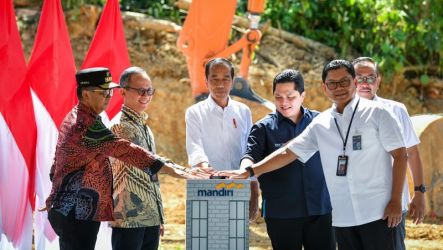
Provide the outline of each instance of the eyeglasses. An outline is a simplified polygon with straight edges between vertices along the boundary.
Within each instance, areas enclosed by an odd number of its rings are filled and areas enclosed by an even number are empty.
[[[356,76],[357,82],[359,84],[367,83],[370,84],[374,84],[376,80],[376,76]]]
[[[138,95],[141,96],[145,96],[145,94],[148,96],[153,96],[155,92],[155,89],[151,87],[146,89],[144,88],[139,88],[125,87],[125,89],[128,89],[137,91]]]
[[[103,97],[108,98],[113,96],[114,89],[112,88],[110,89],[88,89],[89,91],[96,92],[101,92],[101,93]]]
[[[326,85],[329,90],[335,90],[338,86],[343,87],[347,87],[349,86],[351,81],[347,78],[345,79],[344,79],[340,81],[330,81],[325,83]]]

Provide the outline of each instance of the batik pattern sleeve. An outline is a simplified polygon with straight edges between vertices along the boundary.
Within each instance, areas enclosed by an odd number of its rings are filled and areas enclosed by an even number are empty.
[[[123,124],[117,124],[113,126],[112,126],[111,130],[117,137],[125,139],[135,144],[140,146],[145,144],[143,135],[140,135],[135,128],[130,126],[130,125],[125,124],[121,123]]]
[[[130,142],[115,135],[102,123],[100,119],[96,119],[95,123],[87,129],[82,141],[87,149],[98,152],[96,154],[102,153],[108,156],[111,156],[133,166],[140,168],[149,168],[153,174],[159,171],[159,170],[164,164],[159,157],[140,147]]]

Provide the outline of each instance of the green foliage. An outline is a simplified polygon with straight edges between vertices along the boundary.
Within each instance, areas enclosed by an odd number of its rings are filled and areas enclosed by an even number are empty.
[[[185,14],[181,12],[174,4],[177,0],[119,0],[121,9],[125,11],[133,11],[147,14],[155,18],[167,19],[175,22],[180,24],[184,18]],[[62,0],[63,6],[66,9],[73,9],[77,8],[82,5],[86,4],[90,4],[104,6],[107,0]]]
[[[178,9],[174,4],[177,0],[121,0],[121,6],[123,10],[128,10],[140,12],[144,13],[156,18],[167,19],[176,22],[180,24],[182,21],[183,16]]]
[[[439,73],[442,74],[443,60],[442,33],[443,29],[443,5],[441,0],[424,0],[420,1],[412,0],[319,0],[315,1],[309,0],[268,0],[263,19],[268,20],[276,27],[305,36],[333,47],[339,52],[341,57],[354,56],[370,56],[375,58],[380,64],[382,71],[388,76],[403,69],[405,66],[414,65],[425,69],[431,66],[437,66]],[[424,71],[423,84],[427,84],[428,77]]]
[[[294,33],[299,34],[328,45],[336,49],[341,57],[358,56],[371,56],[378,61],[382,70],[387,77],[407,66],[418,66],[425,71],[417,73],[427,76],[422,78],[425,82],[428,76],[427,68],[433,65],[441,76],[443,69],[443,4],[442,0],[298,0],[267,0],[265,11],[262,17],[263,22],[270,21],[273,26]],[[177,9],[174,4],[176,0],[120,0],[122,9],[145,13],[154,17],[171,20],[181,24],[186,14]],[[86,3],[103,5],[107,0],[63,0],[64,8],[73,8]],[[238,0],[237,14],[244,15],[247,10],[247,0]]]

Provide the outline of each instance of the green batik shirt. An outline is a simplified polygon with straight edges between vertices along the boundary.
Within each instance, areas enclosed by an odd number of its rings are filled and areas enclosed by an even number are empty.
[[[110,222],[111,227],[134,228],[139,227],[156,226],[164,223],[164,218],[160,187],[157,175],[150,175],[149,170],[145,171],[131,166],[119,160],[114,160],[112,165],[113,179],[114,221]],[[145,123],[147,116],[146,112],[140,115],[130,108],[123,106],[121,119],[119,124],[114,125],[111,130],[118,136],[128,140],[135,144],[155,153],[155,147],[154,138],[150,129]]]

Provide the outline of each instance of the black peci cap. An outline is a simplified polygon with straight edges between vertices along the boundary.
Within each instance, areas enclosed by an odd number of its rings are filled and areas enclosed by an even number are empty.
[[[109,89],[118,87],[120,86],[116,83],[112,82],[112,77],[110,72],[108,68],[98,67],[94,68],[89,68],[82,70],[78,71],[76,74],[77,86],[78,88],[89,87],[98,87],[104,89]]]

